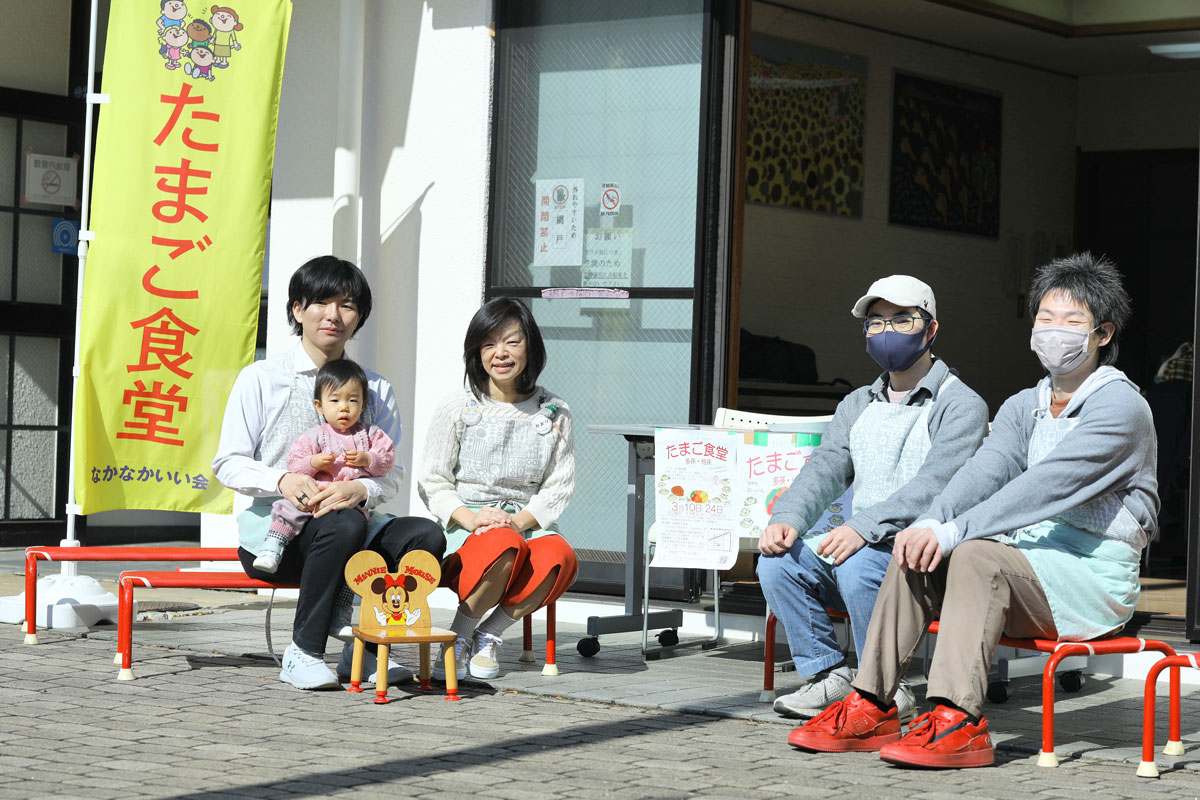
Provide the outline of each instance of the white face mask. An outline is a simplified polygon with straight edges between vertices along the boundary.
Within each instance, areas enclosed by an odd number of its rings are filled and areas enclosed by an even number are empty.
[[[1042,325],[1033,327],[1030,343],[1032,351],[1036,353],[1044,368],[1053,375],[1057,376],[1069,374],[1077,369],[1087,360],[1091,353],[1088,349],[1090,334],[1098,328],[1087,330],[1069,326],[1051,325]]]

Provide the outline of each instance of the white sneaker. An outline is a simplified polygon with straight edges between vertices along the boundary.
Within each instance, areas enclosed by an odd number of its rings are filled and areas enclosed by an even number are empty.
[[[915,693],[907,681],[902,680],[895,695],[894,700],[897,706],[898,714],[901,724],[910,722],[916,717],[916,702]]]
[[[301,689],[337,688],[338,684],[337,678],[325,664],[321,657],[310,654],[291,643],[283,654],[280,680]]]
[[[481,679],[491,679],[496,677],[500,674],[499,657],[499,650],[503,642],[501,638],[487,632],[476,632],[474,646],[474,653],[469,663],[469,671],[472,676]]]
[[[847,667],[844,666],[821,672],[814,676],[796,692],[779,697],[772,706],[776,712],[788,718],[807,719],[817,716],[830,705],[845,698],[854,690],[851,684],[851,673]]]
[[[352,604],[339,604],[334,606],[333,613],[331,617],[328,635],[343,642],[352,643],[354,639],[352,620]]]
[[[272,574],[277,571],[281,561],[283,552],[283,543],[275,539],[268,537],[265,543],[263,552],[257,556],[252,565],[256,569],[263,572]]]
[[[471,652],[471,644],[467,639],[460,637],[454,643],[457,679],[461,680],[467,676],[467,662]],[[432,679],[442,681],[446,679],[445,660],[445,655],[448,643],[443,643],[431,668]]]
[[[388,686],[399,686],[413,681],[413,674],[411,670],[397,663],[389,658],[388,664],[387,681]],[[347,643],[343,648],[336,670],[337,678],[343,682],[350,682],[353,659],[353,643]],[[363,658],[362,683],[372,685],[376,684],[377,656],[369,650],[364,650]]]

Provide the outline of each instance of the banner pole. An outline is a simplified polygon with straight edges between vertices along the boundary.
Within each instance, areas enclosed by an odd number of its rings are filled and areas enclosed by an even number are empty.
[[[74,454],[76,441],[74,414],[80,374],[80,343],[83,282],[88,243],[94,237],[88,228],[93,105],[107,102],[107,96],[94,95],[94,85],[98,0],[91,0],[91,6],[83,163],[83,175],[77,273],[74,357],[72,373],[70,444],[66,505],[66,537],[59,546],[76,547],[81,545],[76,536],[76,519],[82,511],[75,498],[76,463]],[[48,629],[88,626],[105,619],[116,621],[117,597],[106,590],[92,577],[78,574],[77,562],[62,560],[60,573],[48,575],[38,581],[34,625],[39,622],[38,617],[44,614],[41,624]],[[28,622],[24,593],[16,596],[0,598],[0,622]],[[28,625],[23,642],[28,645],[40,644],[33,625]]]
[[[80,344],[84,278],[88,247],[92,234],[88,228],[89,214],[94,106],[101,102],[95,95],[94,91],[98,6],[98,0],[92,0],[90,9],[88,65],[86,81],[83,153],[83,177],[81,201],[80,231],[77,252],[78,260],[76,288],[75,332],[72,375],[72,405],[71,412],[73,419],[80,374]],[[79,546],[76,531],[76,520],[81,510],[76,501],[75,489],[76,485],[76,433],[74,422],[71,426],[66,510],[66,539],[61,542],[61,546]],[[64,577],[77,574],[77,562],[63,561],[61,570]]]

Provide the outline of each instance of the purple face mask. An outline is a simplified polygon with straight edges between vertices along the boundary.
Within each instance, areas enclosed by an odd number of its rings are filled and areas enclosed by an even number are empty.
[[[910,368],[931,345],[936,335],[926,343],[925,331],[910,334],[898,333],[890,329],[866,339],[866,351],[885,370],[889,372],[901,372]]]

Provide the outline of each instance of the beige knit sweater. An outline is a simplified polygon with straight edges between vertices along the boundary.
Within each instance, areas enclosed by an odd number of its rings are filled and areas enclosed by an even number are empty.
[[[539,386],[530,399],[516,403],[502,403],[487,397],[475,401],[482,420],[475,425],[466,425],[462,416],[470,394],[464,388],[440,401],[429,428],[418,480],[418,494],[442,525],[449,528],[451,514],[461,506],[478,507],[510,503],[529,511],[543,530],[554,524],[566,508],[574,491],[575,475],[572,416],[564,400]],[[553,426],[547,434],[536,433],[535,424],[543,401],[557,406]]]

